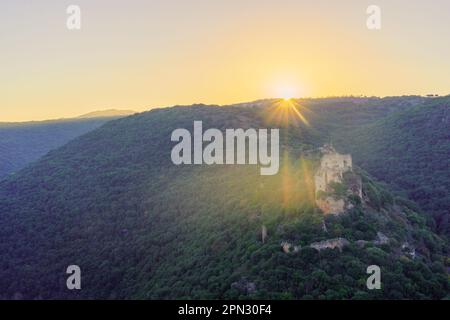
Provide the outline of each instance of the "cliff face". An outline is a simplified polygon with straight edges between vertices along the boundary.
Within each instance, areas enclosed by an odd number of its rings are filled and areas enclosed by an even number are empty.
[[[343,212],[345,208],[345,204],[344,200],[340,199],[336,199],[331,196],[328,196],[328,197],[316,199],[316,203],[319,208],[326,214],[339,214]]]
[[[323,155],[320,162],[320,166],[317,171],[314,178],[315,182],[316,202],[317,206],[326,214],[339,214],[345,211],[346,202],[342,197],[352,194],[362,197],[361,179],[352,172],[352,157],[348,154],[344,155],[337,153],[335,149],[330,145],[325,145],[321,150]]]

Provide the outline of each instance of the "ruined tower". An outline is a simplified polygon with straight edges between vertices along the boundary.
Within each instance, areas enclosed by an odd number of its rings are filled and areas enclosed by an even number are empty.
[[[344,173],[352,171],[352,157],[348,154],[338,154],[331,144],[327,144],[320,149],[322,156],[319,167],[314,176],[315,183],[316,201],[317,206],[326,214],[338,214],[343,212],[345,207],[345,200],[337,198],[329,193],[332,191],[329,185],[333,182],[338,183],[344,183]],[[355,193],[361,197],[361,188],[357,186],[354,191],[350,189],[350,193]]]

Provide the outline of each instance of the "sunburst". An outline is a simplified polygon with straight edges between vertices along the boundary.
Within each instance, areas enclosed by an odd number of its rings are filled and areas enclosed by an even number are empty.
[[[298,102],[298,100],[292,98],[288,99],[283,99],[278,100],[274,103],[274,107],[270,111],[268,117],[269,122],[272,122],[277,125],[286,126],[292,124],[296,125],[300,122],[308,126],[310,125],[304,114],[307,109]]]

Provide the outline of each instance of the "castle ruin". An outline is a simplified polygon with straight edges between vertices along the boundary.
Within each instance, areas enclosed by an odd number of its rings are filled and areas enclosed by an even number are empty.
[[[316,202],[317,206],[326,214],[338,214],[343,213],[346,205],[346,203],[344,199],[331,194],[333,191],[331,187],[332,183],[344,184],[344,174],[348,172],[352,172],[352,158],[350,154],[338,154],[332,145],[326,144],[324,147],[320,148],[322,155],[320,166],[316,172],[314,178],[315,182]],[[361,180],[353,175],[353,181],[348,191],[351,194],[355,194],[362,198]]]

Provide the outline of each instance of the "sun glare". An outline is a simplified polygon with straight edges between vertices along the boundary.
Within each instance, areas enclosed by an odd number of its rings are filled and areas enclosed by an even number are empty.
[[[277,94],[278,98],[281,98],[285,100],[288,100],[296,98],[298,95],[298,91],[294,86],[284,85],[285,86],[280,86],[277,90]]]

